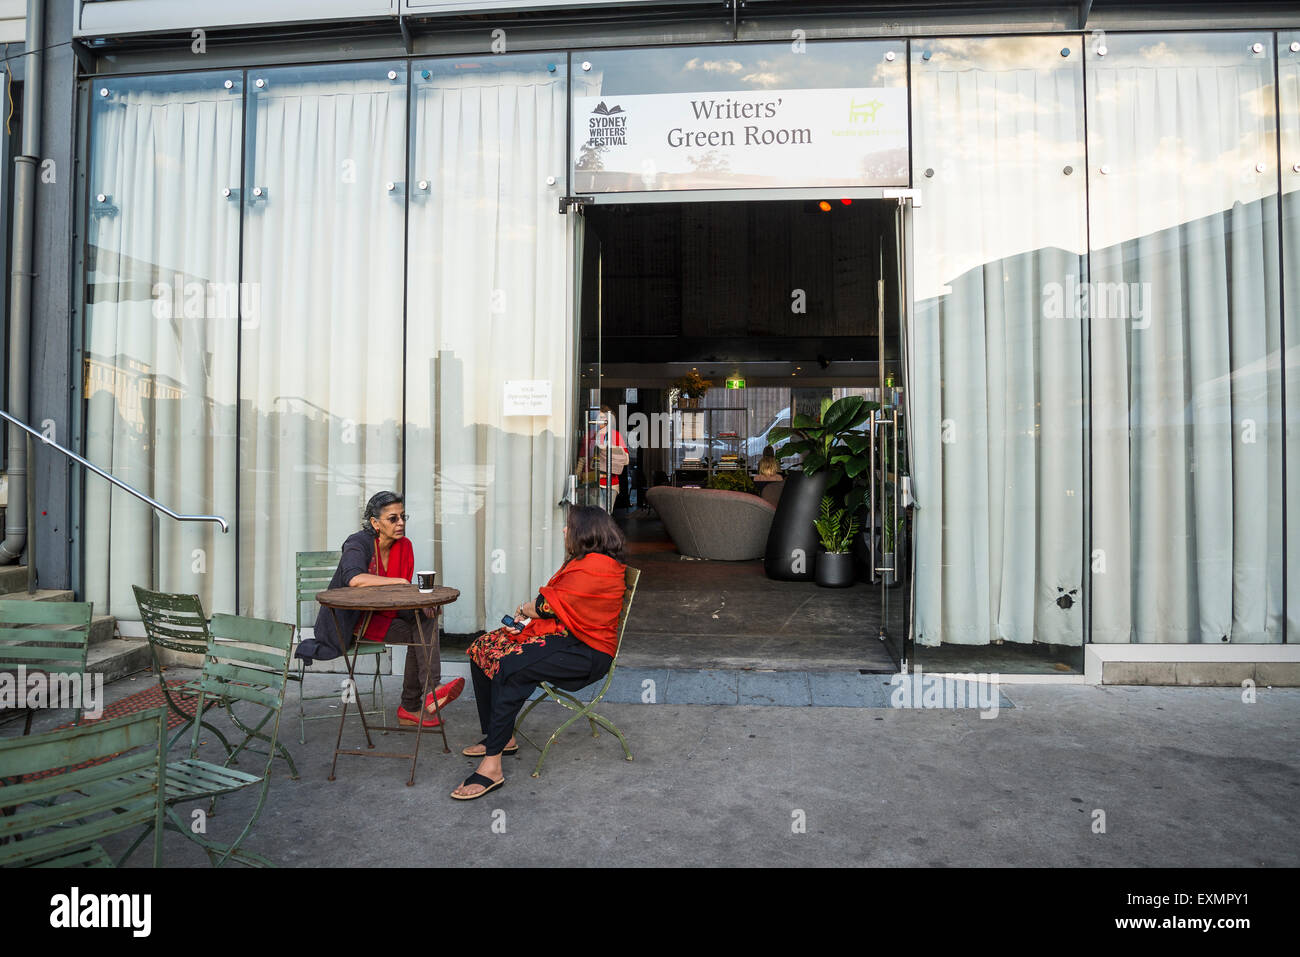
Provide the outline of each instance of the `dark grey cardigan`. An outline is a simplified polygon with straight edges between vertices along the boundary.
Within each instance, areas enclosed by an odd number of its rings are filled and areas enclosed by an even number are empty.
[[[348,650],[361,613],[357,611],[340,610],[334,611],[322,607],[314,624],[314,637],[301,641],[295,654],[309,665],[314,660],[329,660],[340,657]],[[367,530],[360,530],[347,538],[342,547],[342,557],[329,585],[330,589],[346,587],[355,576],[368,573],[377,535]],[[343,633],[341,637],[335,627],[335,615]]]

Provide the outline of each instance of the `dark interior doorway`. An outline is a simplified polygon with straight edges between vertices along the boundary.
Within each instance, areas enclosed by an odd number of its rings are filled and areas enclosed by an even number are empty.
[[[752,473],[772,424],[789,424],[791,412],[820,408],[820,400],[858,393],[878,402],[883,379],[898,381],[898,257],[892,202],[747,202],[605,205],[586,208],[581,300],[581,393],[584,406],[607,406],[621,423],[637,413],[671,415],[670,388],[674,379],[692,370],[714,383],[701,409],[746,409],[728,430],[748,433],[735,446],[743,468]],[[645,499],[650,486],[675,480],[673,455],[654,443],[634,450],[615,504],[615,517],[628,535],[633,562],[643,573],[625,644],[624,659],[641,667],[894,671],[891,657],[878,638],[881,598],[865,567],[851,588],[822,588],[812,582],[778,582],[765,577],[762,559],[722,562],[683,555]],[[744,389],[724,389],[726,379],[744,381]],[[879,337],[881,300],[885,305],[883,343]]]

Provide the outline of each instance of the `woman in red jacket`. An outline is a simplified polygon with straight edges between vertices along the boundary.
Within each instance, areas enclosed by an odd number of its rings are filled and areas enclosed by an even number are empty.
[[[564,527],[566,562],[534,599],[516,608],[515,617],[531,619],[523,629],[500,628],[477,639],[468,650],[483,740],[462,753],[483,758],[477,770],[450,794],[457,800],[476,799],[504,784],[500,755],[518,752],[512,733],[518,713],[542,680],[565,690],[576,691],[603,677],[609,671],[617,645],[617,631],[625,589],[625,538],[604,508],[573,506]]]

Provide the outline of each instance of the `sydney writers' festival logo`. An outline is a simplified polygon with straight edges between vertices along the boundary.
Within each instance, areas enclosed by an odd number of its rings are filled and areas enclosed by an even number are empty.
[[[628,114],[618,105],[609,106],[602,100],[594,108],[589,118],[589,127],[588,148],[599,149],[612,146],[626,146]]]
[[[875,123],[877,118],[877,113],[885,105],[878,99],[873,98],[869,101],[859,103],[855,99],[851,99],[848,120],[850,124]]]

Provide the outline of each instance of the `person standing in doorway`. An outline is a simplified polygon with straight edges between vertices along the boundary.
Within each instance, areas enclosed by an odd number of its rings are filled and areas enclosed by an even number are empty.
[[[585,484],[595,487],[598,491],[599,505],[612,515],[619,491],[621,475],[628,465],[630,458],[625,438],[617,431],[609,405],[601,405],[596,426],[588,431],[583,443],[577,469]]]

